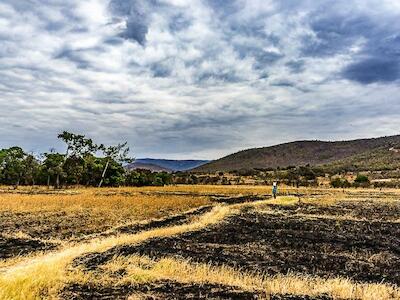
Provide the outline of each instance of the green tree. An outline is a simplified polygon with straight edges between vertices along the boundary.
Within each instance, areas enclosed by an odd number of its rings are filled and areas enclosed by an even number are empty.
[[[106,160],[106,161],[101,177],[98,187],[101,187],[104,181],[104,180],[107,170],[112,162],[116,162],[121,164],[124,163],[132,162],[133,160],[132,158],[128,157],[129,151],[129,147],[127,146],[127,142],[114,146],[111,146],[107,147],[103,145],[99,147],[102,152]]]
[[[28,154],[25,158],[25,159],[23,163],[25,171],[24,170],[25,184],[29,184],[30,183],[34,186],[36,182],[36,178],[38,178],[40,174],[41,166],[39,160],[32,154]]]
[[[25,168],[24,164],[27,154],[19,147],[13,147],[6,149],[2,149],[0,152],[0,164],[1,176],[4,182],[9,184],[13,184],[16,189],[17,189],[21,182],[24,176]]]
[[[337,178],[332,179],[330,183],[333,188],[347,188],[351,186],[347,179],[342,179],[337,177]]]
[[[316,179],[316,175],[314,171],[307,165],[308,166],[300,166],[298,170],[299,175],[304,177],[307,180],[314,180]]]
[[[61,187],[60,186],[60,177],[64,175],[65,175],[63,168],[65,160],[65,155],[58,153],[53,152],[49,153],[44,153],[45,159],[43,163],[45,169],[47,174],[47,184],[49,188],[50,186],[50,180],[52,176],[55,176],[55,182],[54,186],[57,188]]]
[[[355,180],[356,183],[368,183],[370,182],[368,177],[365,175],[358,174]]]
[[[67,147],[66,151],[65,158],[67,158],[71,156],[82,157],[89,154],[96,152],[100,148],[93,141],[91,138],[87,138],[83,135],[71,133],[67,131],[64,131],[58,135],[58,138],[62,140],[66,143]]]
[[[64,158],[63,168],[66,174],[66,181],[73,184],[80,184],[84,176],[85,170],[85,160],[89,159],[93,154],[102,147],[95,144],[92,139],[88,138],[84,135],[79,134],[75,134],[67,131],[64,131],[58,135],[58,138],[65,142],[67,146],[66,152]]]
[[[355,180],[354,181],[354,185],[357,186],[364,187],[368,187],[370,184],[370,182],[369,178],[365,175],[358,174]]]

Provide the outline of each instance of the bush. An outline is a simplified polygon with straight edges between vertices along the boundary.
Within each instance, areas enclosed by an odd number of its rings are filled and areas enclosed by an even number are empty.
[[[332,179],[330,183],[333,188],[347,188],[351,186],[347,179],[335,178],[336,179]]]
[[[316,179],[316,175],[314,171],[308,166],[303,167],[302,165],[300,168],[299,166],[298,173],[299,175],[305,177],[306,180],[314,180]]]
[[[400,181],[385,181],[383,182],[374,182],[374,187],[377,188],[399,188],[400,186]]]
[[[362,175],[358,174],[354,182],[354,186],[357,187],[366,187],[370,186],[370,182],[369,178],[365,175]]]
[[[171,184],[172,180],[172,175],[165,172],[152,172],[148,170],[138,169],[135,170],[131,171],[126,175],[125,185],[130,186],[161,186],[169,184]]]
[[[357,176],[354,182],[357,183],[361,184],[364,183],[370,183],[369,178],[365,175],[359,175],[361,174],[357,175]]]
[[[339,178],[334,178],[336,179],[332,179],[330,183],[333,188],[341,188],[342,186],[342,180]]]

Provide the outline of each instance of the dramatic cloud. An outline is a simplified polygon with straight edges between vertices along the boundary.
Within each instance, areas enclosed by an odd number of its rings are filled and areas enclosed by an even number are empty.
[[[70,0],[2,0],[0,5],[0,147],[22,145],[25,149],[38,152],[61,146],[55,137],[60,130],[68,130],[86,133],[100,142],[111,143],[128,140],[136,157],[151,156],[174,158],[215,158],[243,148],[262,146],[299,139],[341,139],[398,134],[400,109],[400,4],[391,0],[319,1],[238,0],[234,1],[210,0]]]

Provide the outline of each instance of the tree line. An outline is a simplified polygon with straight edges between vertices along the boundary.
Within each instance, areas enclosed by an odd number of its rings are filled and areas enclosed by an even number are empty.
[[[44,185],[60,188],[64,186],[74,185],[95,186],[99,187],[104,186],[113,186],[130,185],[134,186],[151,185],[161,185],[168,184],[171,180],[169,174],[148,172],[144,170],[127,170],[124,165],[135,160],[129,156],[129,148],[126,142],[107,146],[103,144],[97,144],[91,139],[83,135],[64,131],[57,137],[65,143],[66,149],[65,153],[59,153],[54,150],[38,155],[27,153],[20,147],[16,146],[0,150],[0,184],[9,185],[13,185],[16,189],[20,185]]]

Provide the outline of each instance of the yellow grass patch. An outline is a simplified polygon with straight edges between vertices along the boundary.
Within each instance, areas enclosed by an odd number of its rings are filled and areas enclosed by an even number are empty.
[[[118,226],[155,218],[160,218],[179,213],[211,203],[207,196],[174,195],[153,195],[141,194],[142,189],[127,188],[125,189],[87,189],[77,190],[78,194],[30,194],[20,194],[0,193],[0,225],[6,229],[5,234],[14,235],[18,232],[19,236],[38,238],[45,240],[56,240],[87,236],[88,234],[101,232]]]

